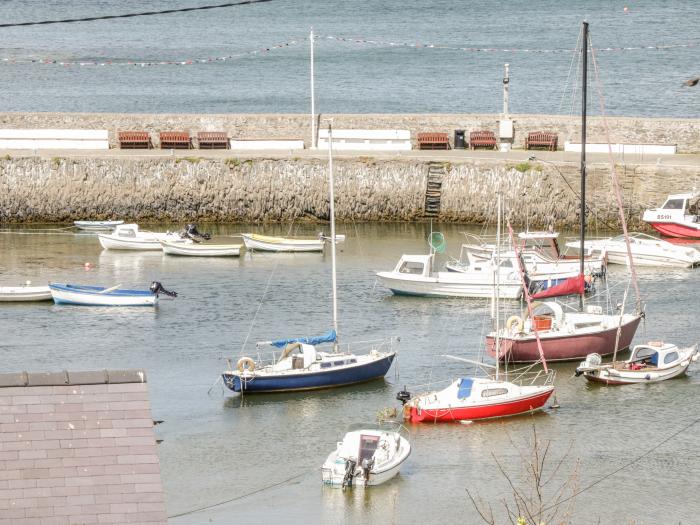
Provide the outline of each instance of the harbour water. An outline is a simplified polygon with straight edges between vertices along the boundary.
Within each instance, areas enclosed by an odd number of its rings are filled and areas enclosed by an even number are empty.
[[[487,301],[394,297],[375,280],[374,271],[392,268],[401,254],[426,250],[427,224],[346,224],[338,226],[348,239],[338,256],[340,335],[344,343],[400,335],[400,357],[384,381],[320,392],[239,397],[222,390],[220,384],[208,391],[226,365],[224,357],[238,358],[245,340],[247,352],[254,351],[253,341],[325,332],[330,326],[330,257],[317,254],[246,254],[239,259],[185,259],[154,253],[125,253],[102,251],[94,235],[40,234],[26,226],[0,236],[0,284],[10,285],[30,279],[37,284],[51,280],[109,285],[147,285],[154,279],[179,292],[177,300],[163,299],[157,309],[84,308],[47,304],[3,305],[0,309],[0,371],[38,371],[144,367],[147,371],[154,419],[166,421],[157,428],[161,466],[171,524],[290,523],[479,523],[466,491],[482,496],[500,514],[502,498],[512,501],[507,482],[496,467],[495,456],[514,480],[527,488],[520,453],[526,449],[535,425],[539,439],[550,442],[551,465],[569,451],[553,485],[568,478],[579,461],[578,488],[583,489],[640,456],[644,456],[576,497],[572,523],[697,523],[700,510],[696,491],[700,440],[697,424],[663,442],[696,420],[700,367],[691,368],[688,377],[653,385],[599,388],[573,376],[574,364],[555,364],[558,407],[533,416],[477,423],[410,426],[413,453],[395,481],[366,491],[322,488],[319,467],[349,425],[373,422],[379,409],[399,406],[394,396],[405,384],[410,391],[421,391],[429,381],[445,381],[465,373],[464,364],[441,357],[444,353],[478,359],[489,321]],[[700,270],[638,269],[647,315],[634,341],[663,340],[687,346],[700,340],[696,323]],[[223,225],[199,228],[223,236],[247,230],[273,234],[289,234],[290,226]],[[465,225],[436,225],[447,237],[448,253],[457,255]],[[609,273],[617,301],[622,299],[627,270],[616,265]],[[292,234],[317,234],[318,226],[296,225]],[[162,231],[179,225],[151,225]],[[191,514],[189,511],[228,502]]]
[[[513,113],[569,114],[579,112],[570,89],[578,84],[573,53],[583,18],[589,20],[609,115],[700,117],[700,89],[680,87],[683,81],[697,75],[699,3],[693,0],[610,2],[606,0],[570,2],[514,0],[497,4],[415,0],[298,2],[278,0],[254,5],[168,15],[56,25],[4,28],[0,42],[0,111],[187,113],[309,113],[309,29],[313,26],[318,38],[316,49],[316,111],[323,113],[500,113],[503,65],[510,63],[510,108]],[[5,23],[99,16],[204,5],[206,0],[124,0],[119,3],[88,0],[7,0],[0,3],[0,19]],[[591,102],[590,114],[598,113],[598,103]],[[598,92],[592,72],[590,90]]]

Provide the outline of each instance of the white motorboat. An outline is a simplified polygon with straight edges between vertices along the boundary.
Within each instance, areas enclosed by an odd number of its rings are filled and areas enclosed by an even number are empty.
[[[90,231],[109,231],[113,230],[118,226],[125,222],[122,220],[115,220],[111,221],[74,221],[74,226],[81,230]]]
[[[496,263],[491,260],[473,260],[459,272],[433,272],[434,259],[435,253],[426,255],[403,255],[394,269],[387,272],[378,272],[377,275],[384,285],[397,295],[405,295],[435,297],[456,297],[491,298],[495,292]],[[499,297],[506,299],[519,299],[522,294],[520,278],[511,260],[504,259],[498,268],[500,280]]]
[[[603,383],[609,385],[617,385],[658,382],[684,375],[691,363],[697,361],[699,357],[697,345],[686,348],[679,348],[674,344],[659,342],[648,342],[650,343],[635,346],[629,358],[625,361],[620,361],[603,364],[600,354],[595,353],[589,354],[576,370],[576,376],[583,375],[589,381]]]
[[[629,242],[634,264],[638,266],[689,267],[700,265],[700,251],[692,247],[676,245],[655,237],[642,233],[629,233]],[[589,240],[585,242],[585,249],[588,254],[606,253],[610,263],[628,265],[627,249],[624,234],[610,238]],[[570,247],[579,248],[578,242],[569,242],[565,245]]]
[[[123,224],[117,226],[112,234],[98,234],[99,241],[104,249],[121,250],[162,250],[160,241],[169,241],[174,242],[183,241],[181,234],[172,232],[160,233],[139,230],[138,224]]]
[[[398,432],[373,429],[363,429],[349,432],[344,436],[343,440],[337,443],[337,448],[328,457],[321,468],[323,484],[344,487],[361,487],[374,486],[384,483],[399,474],[401,466],[411,453],[411,447],[409,441]]]
[[[44,301],[51,300],[52,298],[51,292],[49,286],[31,286],[31,282],[28,281],[25,285],[17,286],[0,286],[0,302],[21,302]]]
[[[164,254],[185,256],[208,257],[240,256],[241,244],[219,244],[197,243],[190,241],[182,242],[160,241]]]
[[[267,236],[249,233],[243,233],[241,235],[248,250],[257,251],[284,252],[319,252],[323,251],[324,245],[328,239],[321,234],[316,238],[298,238]],[[336,235],[336,243],[344,242],[346,236],[342,235]]]
[[[692,193],[688,193],[669,195],[663,205],[659,208],[646,210],[643,215],[643,220],[648,223],[663,235],[673,237],[691,239],[700,239],[700,192],[693,191]]]

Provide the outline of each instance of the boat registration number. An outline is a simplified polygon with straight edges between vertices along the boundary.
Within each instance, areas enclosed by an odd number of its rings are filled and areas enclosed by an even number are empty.
[[[657,217],[657,219],[662,220],[669,220],[672,218],[670,214],[658,214]]]

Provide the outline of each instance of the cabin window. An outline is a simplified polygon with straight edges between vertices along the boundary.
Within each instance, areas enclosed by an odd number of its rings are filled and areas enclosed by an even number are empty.
[[[334,367],[335,366],[340,366],[345,364],[345,361],[341,361],[343,360],[339,361],[335,361],[332,363]]]
[[[357,359],[355,358],[353,358],[347,361],[348,364],[353,364],[357,363]]]
[[[667,364],[674,361],[678,359],[678,353],[676,352],[671,352],[664,357],[664,364]]]
[[[331,363],[329,362],[322,362],[321,364],[320,362],[320,367],[323,368],[329,368],[331,367]]]
[[[135,232],[134,230],[130,229],[123,229],[118,232],[118,236],[121,237],[132,238],[136,237]]]
[[[683,209],[684,207],[684,199],[670,199],[664,204],[663,209]]]
[[[508,393],[508,389],[506,388],[494,388],[492,389],[487,389],[483,390],[481,395],[485,398],[503,395]]]
[[[423,273],[424,264],[420,262],[405,261],[401,266],[399,270],[400,273],[422,275]]]

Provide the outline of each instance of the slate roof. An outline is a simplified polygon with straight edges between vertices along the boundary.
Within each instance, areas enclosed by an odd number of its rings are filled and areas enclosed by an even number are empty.
[[[121,523],[149,525],[165,525],[167,518],[145,373],[142,369],[86,372],[32,373],[0,374],[0,525],[63,525]]]

